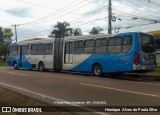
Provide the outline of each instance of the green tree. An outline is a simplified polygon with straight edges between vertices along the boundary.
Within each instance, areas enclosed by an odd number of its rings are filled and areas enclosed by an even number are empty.
[[[81,29],[80,28],[76,28],[75,30],[74,28],[74,36],[82,35]]]
[[[4,42],[4,38],[7,37],[3,35],[2,27],[0,27],[0,56],[3,56],[1,55],[5,56],[10,52],[7,50],[9,45],[9,43]],[[14,36],[12,35],[10,36],[8,37],[10,37]]]
[[[57,23],[54,27],[54,28],[49,36],[50,37],[60,38],[64,38],[66,35],[67,37],[68,31],[71,31],[69,27],[70,27],[70,24],[68,22],[64,21],[65,22],[57,22]]]
[[[5,42],[3,40],[3,34],[2,27],[0,27],[0,43],[1,43]]]
[[[8,49],[7,51],[8,47],[9,44],[0,43],[0,56],[4,55],[5,57],[8,53]]]
[[[99,34],[102,30],[103,32],[103,28],[100,28],[98,25],[97,27],[93,27],[91,31],[88,33],[93,34]]]

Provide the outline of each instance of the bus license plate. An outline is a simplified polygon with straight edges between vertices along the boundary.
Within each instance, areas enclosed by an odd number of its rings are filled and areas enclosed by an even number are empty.
[[[145,69],[144,65],[143,67],[142,65],[142,69]]]
[[[154,55],[153,54],[149,54],[149,59],[154,59]]]

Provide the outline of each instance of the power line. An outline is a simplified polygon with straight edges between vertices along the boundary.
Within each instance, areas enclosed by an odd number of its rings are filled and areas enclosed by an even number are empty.
[[[151,3],[151,1],[147,2],[146,3],[154,5],[159,7],[160,5],[160,4],[157,4],[160,2],[153,2],[153,0],[152,1]],[[141,0],[140,2],[142,2]],[[145,1],[144,0],[144,2],[145,2]]]
[[[122,10],[117,10],[113,9],[115,15],[116,14],[124,16],[127,16],[125,15],[129,16],[136,17],[140,19],[144,19],[145,21],[145,19],[150,20],[155,20],[157,19],[153,19],[146,17],[148,16],[144,17],[140,16],[132,14],[131,14],[128,12],[126,12]],[[119,12],[123,13],[124,14],[119,14]],[[117,12],[118,12],[118,13],[117,14]]]
[[[100,4],[97,2],[88,0],[84,0],[89,2],[92,3],[97,4],[98,5],[105,6],[107,5]]]
[[[58,18],[71,13],[74,14],[78,15],[83,16],[83,15],[75,13],[72,13],[75,11],[89,4],[90,3],[86,4],[80,7],[69,12],[70,11],[67,11],[68,9],[64,11],[63,9],[67,8],[65,7],[61,9],[57,11],[59,12],[55,12],[41,18],[34,21],[22,24],[19,25],[25,25],[34,24],[38,24],[47,22],[53,19]],[[49,20],[50,19],[47,20],[47,18],[51,18],[49,17],[55,16],[56,13],[60,12],[58,13],[62,12],[68,12],[65,14],[61,15],[57,17],[55,17]],[[32,4],[40,6],[40,5],[32,3],[26,2],[24,3]],[[81,3],[85,1],[87,1],[92,3],[94,3],[88,0],[83,0]],[[73,3],[71,3],[69,4],[73,5]],[[105,5],[101,5],[101,6],[105,6],[106,7]],[[67,5],[67,7],[69,6],[71,5]],[[20,0],[19,0],[17,1],[22,1]],[[47,21],[43,21],[44,20],[45,20]],[[40,21],[42,22],[37,22]]]
[[[57,13],[64,12],[71,13],[77,15],[81,15],[76,13],[70,12],[66,11],[68,10],[62,10],[64,9],[71,6],[72,5],[76,6],[78,4],[79,5],[80,4],[79,1],[76,5],[75,3],[78,1],[76,0],[75,1],[68,4],[64,7],[61,9],[57,9],[53,8],[57,11],[55,12],[54,12],[48,15],[34,21],[29,22],[21,24],[19,25],[25,25],[37,22],[38,21],[44,20],[51,17],[51,16],[55,16]],[[34,3],[26,2],[24,3],[35,5],[42,6]],[[21,2],[23,1],[19,0],[17,1],[21,1]],[[70,9],[69,7],[68,9]],[[82,3],[82,2],[81,1],[81,3]]]
[[[30,34],[29,34],[23,38],[34,37],[34,35],[47,31],[50,31],[52,29],[47,29],[40,31]]]
[[[80,27],[84,25],[86,26],[86,24],[89,24],[97,21],[102,19],[101,16],[102,15],[103,18],[104,14],[102,14],[100,15],[99,15],[95,18],[94,19],[94,20],[86,22],[82,24],[80,24],[76,26],[73,27]]]
[[[28,2],[20,0],[16,0],[16,1],[28,4],[34,5],[42,7],[49,9],[55,10],[59,10],[58,9],[51,7],[46,6],[39,4]]]
[[[73,23],[71,24],[75,24],[81,21],[86,20],[90,18],[92,18],[93,21],[93,17],[97,15],[98,14],[103,13],[105,11],[106,13],[106,7],[104,10],[100,10],[102,9],[96,11],[92,14],[90,14],[81,18],[76,19],[69,21]]]
[[[35,23],[32,24],[39,24],[51,21],[54,19],[55,19],[68,15],[68,14],[73,12],[86,6],[91,3],[88,3],[80,7],[69,12],[64,14],[57,17],[53,17],[52,19],[48,19],[48,20]]]
[[[83,24],[77,25],[79,26],[74,26],[74,28],[85,25],[86,27],[86,24],[92,23],[97,21],[101,19],[98,19],[102,16],[104,16],[104,14],[100,14],[102,15],[99,15],[92,21],[87,22]],[[46,30],[39,31],[35,33],[29,34],[23,38],[33,37],[37,34],[47,31],[50,31],[52,29],[44,29]]]
[[[141,7],[143,6],[140,6],[141,5],[135,3],[135,0],[134,2],[126,0],[129,2],[127,3],[128,2],[123,2],[119,0],[116,0],[116,1],[129,7],[135,10],[134,13],[138,13],[139,14],[141,12],[144,12],[144,10],[141,10],[136,7],[135,9],[135,6],[139,6]],[[150,10],[148,9],[146,9],[145,12],[146,15],[147,13],[149,17],[150,16],[155,17],[155,15],[151,14],[151,12],[146,12]],[[135,5],[132,5],[133,3]],[[131,2],[132,4],[130,4]],[[138,10],[139,12],[137,12]],[[145,7],[143,7],[143,8],[144,8]],[[145,13],[143,13],[143,14],[144,14]],[[156,18],[157,18],[158,17],[156,17]]]

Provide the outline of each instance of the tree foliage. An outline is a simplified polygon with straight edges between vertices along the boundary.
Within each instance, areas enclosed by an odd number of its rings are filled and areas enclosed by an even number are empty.
[[[0,43],[4,42],[3,41],[3,34],[2,27],[0,27]]]
[[[103,28],[100,28],[98,25],[97,27],[93,27],[91,31],[88,33],[93,34],[99,34],[102,30],[103,32]]]
[[[74,28],[74,36],[82,35],[81,29],[80,28],[76,28],[75,30]]]
[[[1,55],[6,56],[8,53],[8,49],[7,51],[8,48],[9,43],[8,45],[8,43],[4,43],[4,39],[3,41],[4,37],[3,34],[2,27],[0,27],[0,56],[3,56]]]
[[[6,44],[0,43],[0,56],[4,55],[5,57],[8,53],[8,49],[7,51],[8,47],[9,44]]]
[[[70,25],[68,22],[64,21],[65,22],[57,22],[57,23],[54,27],[50,35],[48,36],[51,37],[60,38],[64,38],[66,35],[67,37],[68,31],[70,31],[70,27],[69,29]]]

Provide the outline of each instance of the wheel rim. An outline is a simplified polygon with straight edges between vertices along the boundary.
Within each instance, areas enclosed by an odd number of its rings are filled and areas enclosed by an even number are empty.
[[[94,73],[96,76],[100,76],[101,74],[101,69],[99,65],[95,65],[94,68]]]
[[[43,63],[42,65],[41,63],[39,68],[41,72],[42,70],[43,72],[44,68]]]
[[[17,68],[17,63],[14,63],[13,67],[14,65],[14,68]]]
[[[17,66],[16,62],[14,65],[15,69]]]

